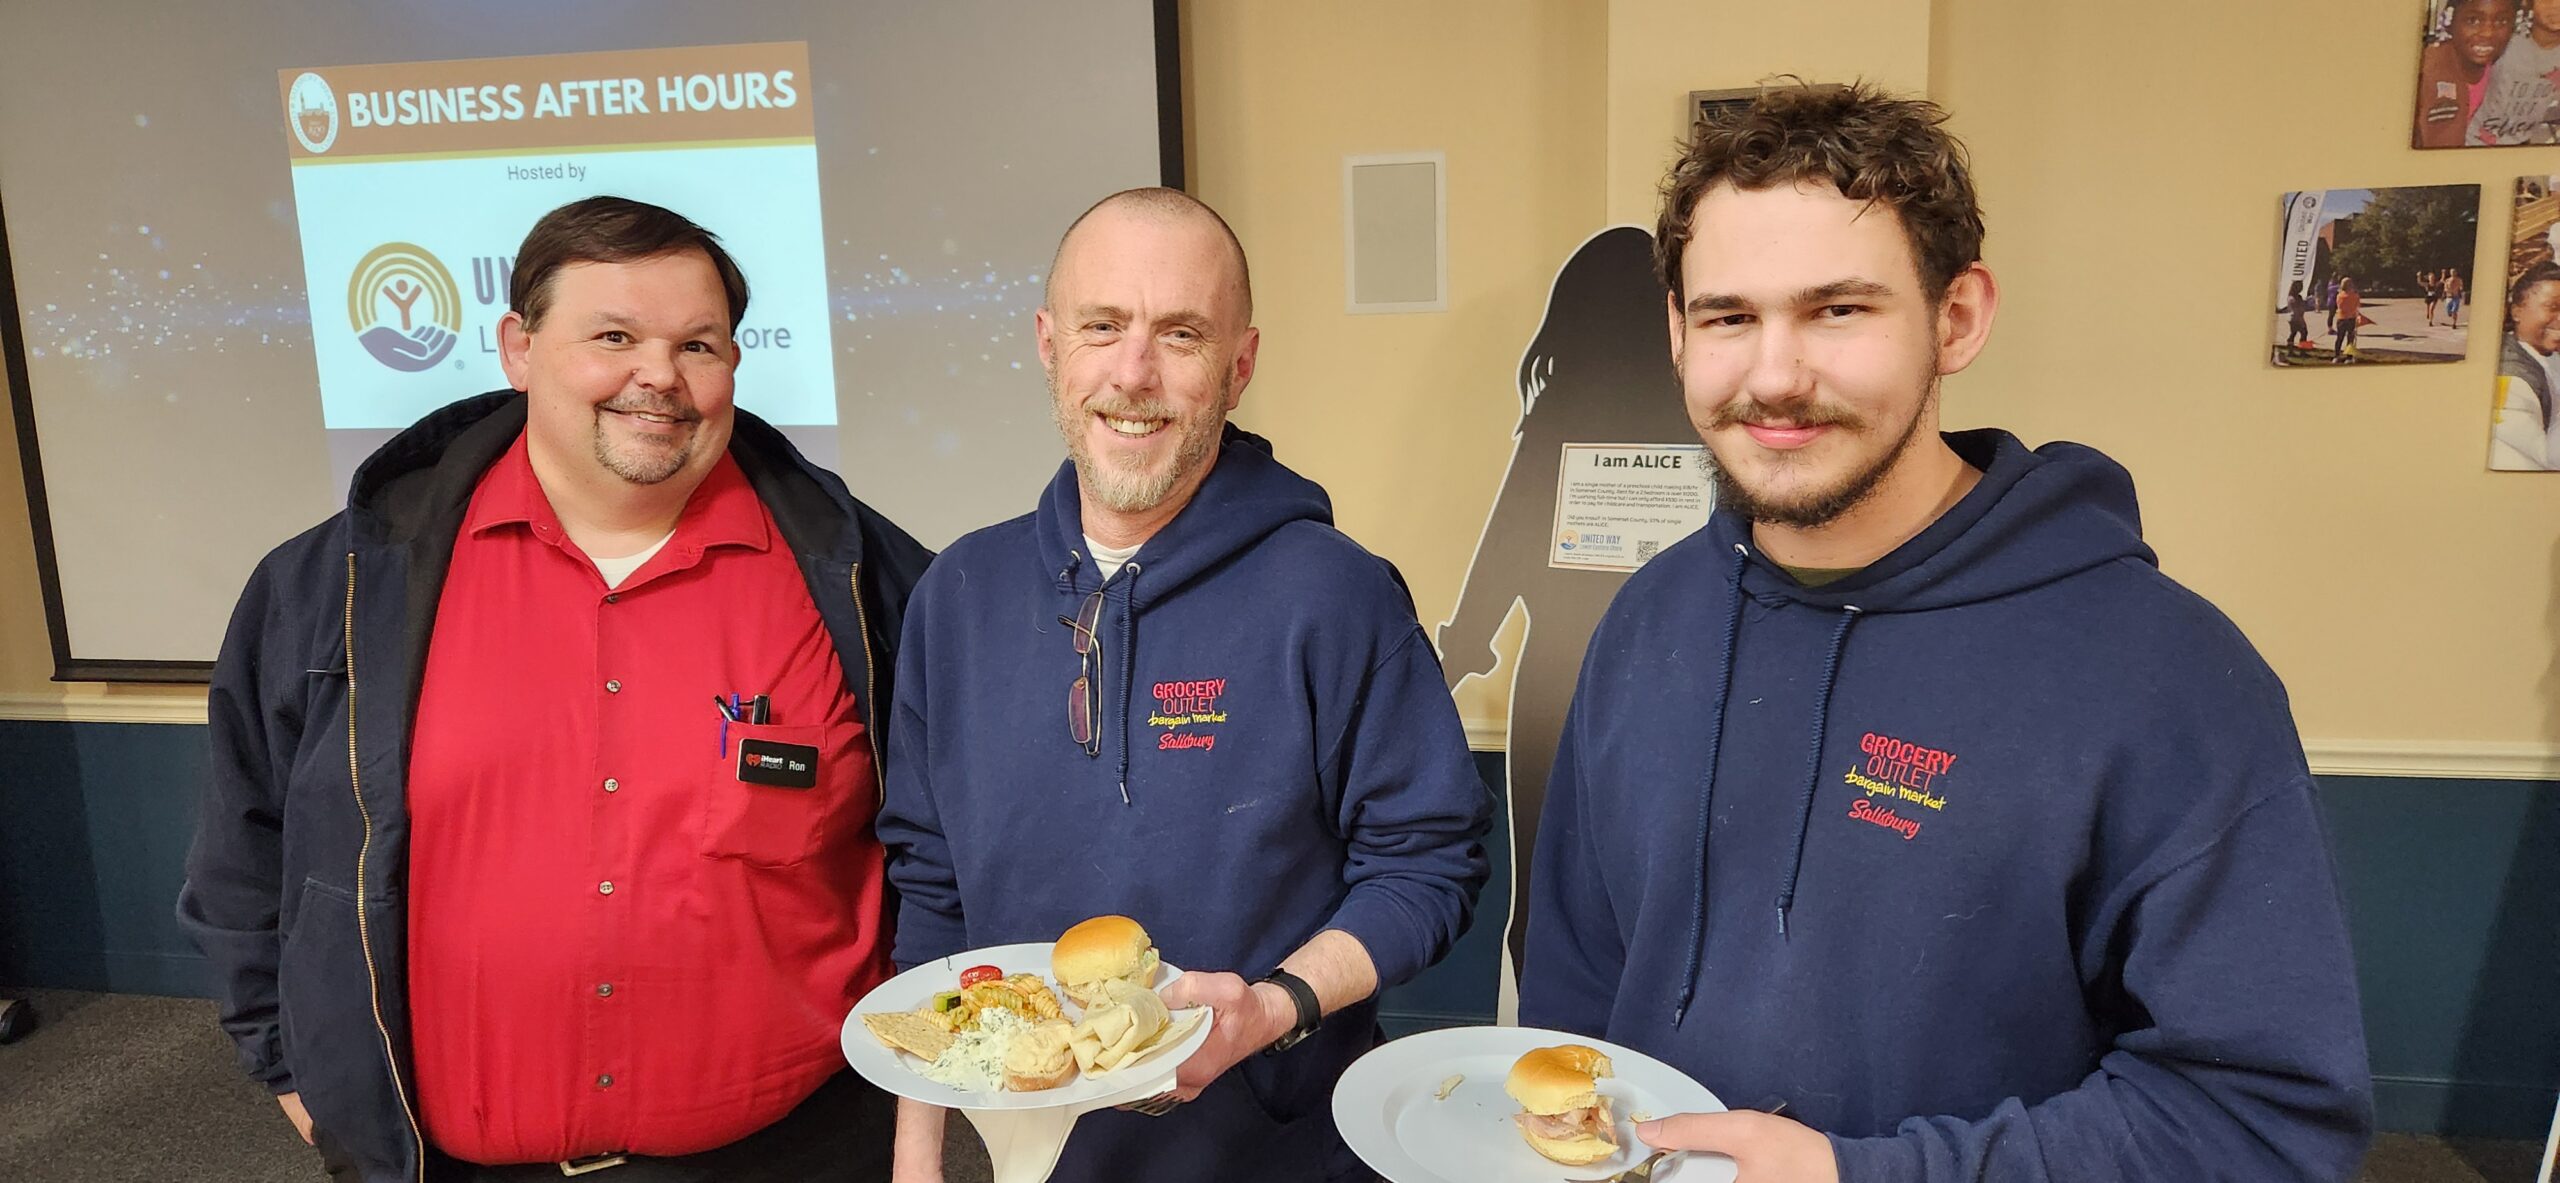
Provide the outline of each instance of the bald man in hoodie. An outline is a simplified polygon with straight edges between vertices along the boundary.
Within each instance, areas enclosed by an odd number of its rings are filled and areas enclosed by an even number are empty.
[[[1436,658],[1394,569],[1334,529],[1325,491],[1275,461],[1266,442],[1226,423],[1253,374],[1259,346],[1243,249],[1214,210],[1172,189],[1118,193],[1090,209],[1064,236],[1035,329],[1068,457],[1031,514],[959,539],[925,575],[906,622],[882,832],[902,902],[894,959],[905,968],[988,945],[1047,940],[1093,914],[1127,914],[1149,929],[1163,958],[1190,971],[1166,990],[1168,1003],[1214,1011],[1209,1042],[1180,1067],[1175,1091],[1135,1112],[1090,1114],[1075,1127],[1055,1181],[1374,1179],[1343,1144],[1329,1116],[1331,1086],[1350,1061],[1379,1041],[1375,997],[1441,958],[1464,930],[1489,869],[1480,842],[1490,811]],[[902,1113],[897,1172],[907,1183],[939,1183],[940,1113],[910,1103]]]

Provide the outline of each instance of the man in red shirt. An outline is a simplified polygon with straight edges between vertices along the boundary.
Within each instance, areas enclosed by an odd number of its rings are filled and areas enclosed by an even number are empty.
[[[605,1170],[604,1183],[887,1177],[889,1099],[843,1069],[836,1031],[855,1000],[889,973],[882,850],[872,832],[881,728],[904,601],[930,555],[731,400],[747,282],[714,237],[670,210],[598,197],[546,214],[521,246],[498,341],[512,388],[435,411],[360,468],[347,511],[271,553],[249,583],[218,660],[210,699],[216,760],[179,912],[222,976],[225,1022],[248,1067],[341,1180],[528,1180]]]

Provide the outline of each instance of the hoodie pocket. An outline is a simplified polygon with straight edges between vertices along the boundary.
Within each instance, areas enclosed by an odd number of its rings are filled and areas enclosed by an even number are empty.
[[[818,848],[847,796],[852,769],[827,746],[828,727],[730,724],[728,754],[714,761],[702,788],[700,813],[703,857],[739,860],[756,866],[787,867],[803,862]],[[761,774],[745,767],[749,759],[795,759],[803,751],[815,762],[804,786],[784,783],[797,779],[787,767]],[[758,748],[752,756],[747,749],[751,742]]]

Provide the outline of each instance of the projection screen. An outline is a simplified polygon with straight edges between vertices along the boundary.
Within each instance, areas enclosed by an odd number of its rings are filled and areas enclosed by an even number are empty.
[[[1060,458],[1030,332],[1056,236],[1092,200],[1122,187],[1180,182],[1180,110],[1173,0],[666,3],[328,2],[188,6],[108,0],[84,5],[11,5],[0,41],[0,224],[6,251],[0,322],[60,679],[202,680],[237,592],[261,554],[340,508],[356,462],[433,406],[504,385],[492,348],[517,242],[542,210],[597,192],[671,206],[723,237],[752,283],[737,397],[930,546],[1025,511]]]

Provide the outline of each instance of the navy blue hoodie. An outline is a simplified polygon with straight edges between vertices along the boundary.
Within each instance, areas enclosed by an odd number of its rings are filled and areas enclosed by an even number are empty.
[[[1831,1135],[1844,1183],[1975,1180],[2348,1180],[2370,1135],[2370,1083],[2349,949],[2315,795],[2282,686],[2223,615],[2161,574],[2142,539],[2130,476],[2096,451],[2060,442],[2032,452],[2004,432],[1946,437],[1984,478],[1943,518],[1861,573],[1817,589],[1802,587],[1752,548],[1747,524],[1725,513],[1628,580],[1588,650],[1539,829],[1521,996],[1522,1022],[1600,1035],[1665,1059],[1736,1107],[1784,1097],[1789,1115]]]
[[[1490,811],[1438,664],[1394,570],[1332,528],[1324,491],[1273,461],[1263,441],[1231,428],[1195,498],[1107,582],[1086,557],[1075,474],[1063,465],[1034,513],[963,537],[932,564],[908,607],[880,830],[902,900],[894,959],[904,968],[985,945],[1048,940],[1093,914],[1136,917],[1172,964],[1259,977],[1326,927],[1355,936],[1374,960],[1382,988],[1405,981],[1445,954],[1464,929],[1488,870],[1480,842]],[[1358,1172],[1329,1120],[1330,1089],[1345,1065],[1377,1041],[1374,1001],[1336,1012],[1313,1037],[1281,1056],[1250,1056],[1191,1103],[1160,1119],[1107,1111],[1080,1120],[1054,1179],[1308,1180]],[[1069,736],[1068,703],[1080,665],[1065,618],[1102,589],[1100,753],[1092,756]]]

